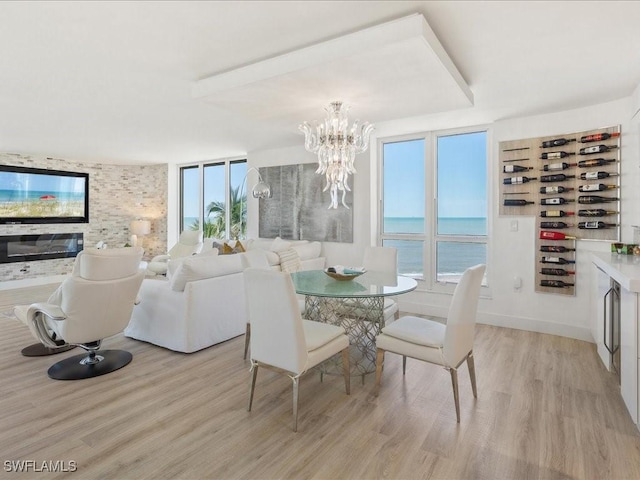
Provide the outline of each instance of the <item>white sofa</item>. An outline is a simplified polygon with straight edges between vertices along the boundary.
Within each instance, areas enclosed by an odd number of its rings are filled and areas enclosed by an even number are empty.
[[[245,333],[247,321],[243,272],[245,268],[268,264],[273,269],[281,269],[280,257],[287,258],[285,251],[293,248],[292,244],[284,245],[283,241],[277,242],[259,240],[252,247],[248,241],[247,252],[220,256],[215,249],[204,249],[202,253],[169,264],[167,277],[152,277],[144,280],[139,293],[139,302],[134,308],[131,321],[123,333],[128,337],[144,341],[179,352],[191,353],[230,339]],[[318,242],[299,242],[296,246],[300,258],[298,270],[324,268],[324,258],[320,257],[321,247]],[[278,248],[287,247],[276,252],[268,248]]]

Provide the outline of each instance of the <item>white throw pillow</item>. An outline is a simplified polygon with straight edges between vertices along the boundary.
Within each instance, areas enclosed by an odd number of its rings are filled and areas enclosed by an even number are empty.
[[[291,242],[286,241],[281,239],[280,237],[276,237],[273,241],[272,246],[271,244],[270,250],[274,252],[280,252],[287,249],[291,247]]]
[[[175,291],[184,291],[187,282],[222,276],[240,272],[242,271],[242,260],[239,255],[228,255],[224,256],[208,255],[203,256],[197,255],[186,259],[182,261],[171,278],[171,289]]]
[[[301,261],[317,258],[321,255],[321,242],[308,242],[306,243],[294,243],[291,248],[297,252],[299,256]]]

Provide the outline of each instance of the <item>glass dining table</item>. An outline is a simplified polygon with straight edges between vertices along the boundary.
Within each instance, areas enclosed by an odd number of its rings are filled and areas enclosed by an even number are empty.
[[[305,319],[343,326],[350,340],[350,371],[352,375],[362,375],[364,380],[364,375],[375,372],[376,352],[375,339],[384,326],[384,298],[413,291],[417,286],[416,280],[409,277],[373,271],[369,271],[351,280],[337,280],[329,276],[322,270],[297,271],[291,274],[296,292],[305,296]],[[318,367],[321,373],[342,375],[342,360],[336,357],[325,362]]]

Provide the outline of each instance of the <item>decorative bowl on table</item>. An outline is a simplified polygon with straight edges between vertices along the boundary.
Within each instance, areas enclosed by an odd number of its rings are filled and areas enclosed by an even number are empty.
[[[363,268],[348,268],[340,266],[336,266],[334,267],[329,267],[323,271],[325,274],[336,280],[343,281],[353,280],[367,271]]]

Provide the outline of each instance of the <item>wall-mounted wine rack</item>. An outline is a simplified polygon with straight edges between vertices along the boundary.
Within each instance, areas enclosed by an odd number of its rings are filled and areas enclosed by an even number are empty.
[[[519,215],[536,216],[536,274],[535,283],[537,292],[575,295],[576,239],[620,241],[620,125],[588,131],[535,138],[500,142],[500,215]]]

